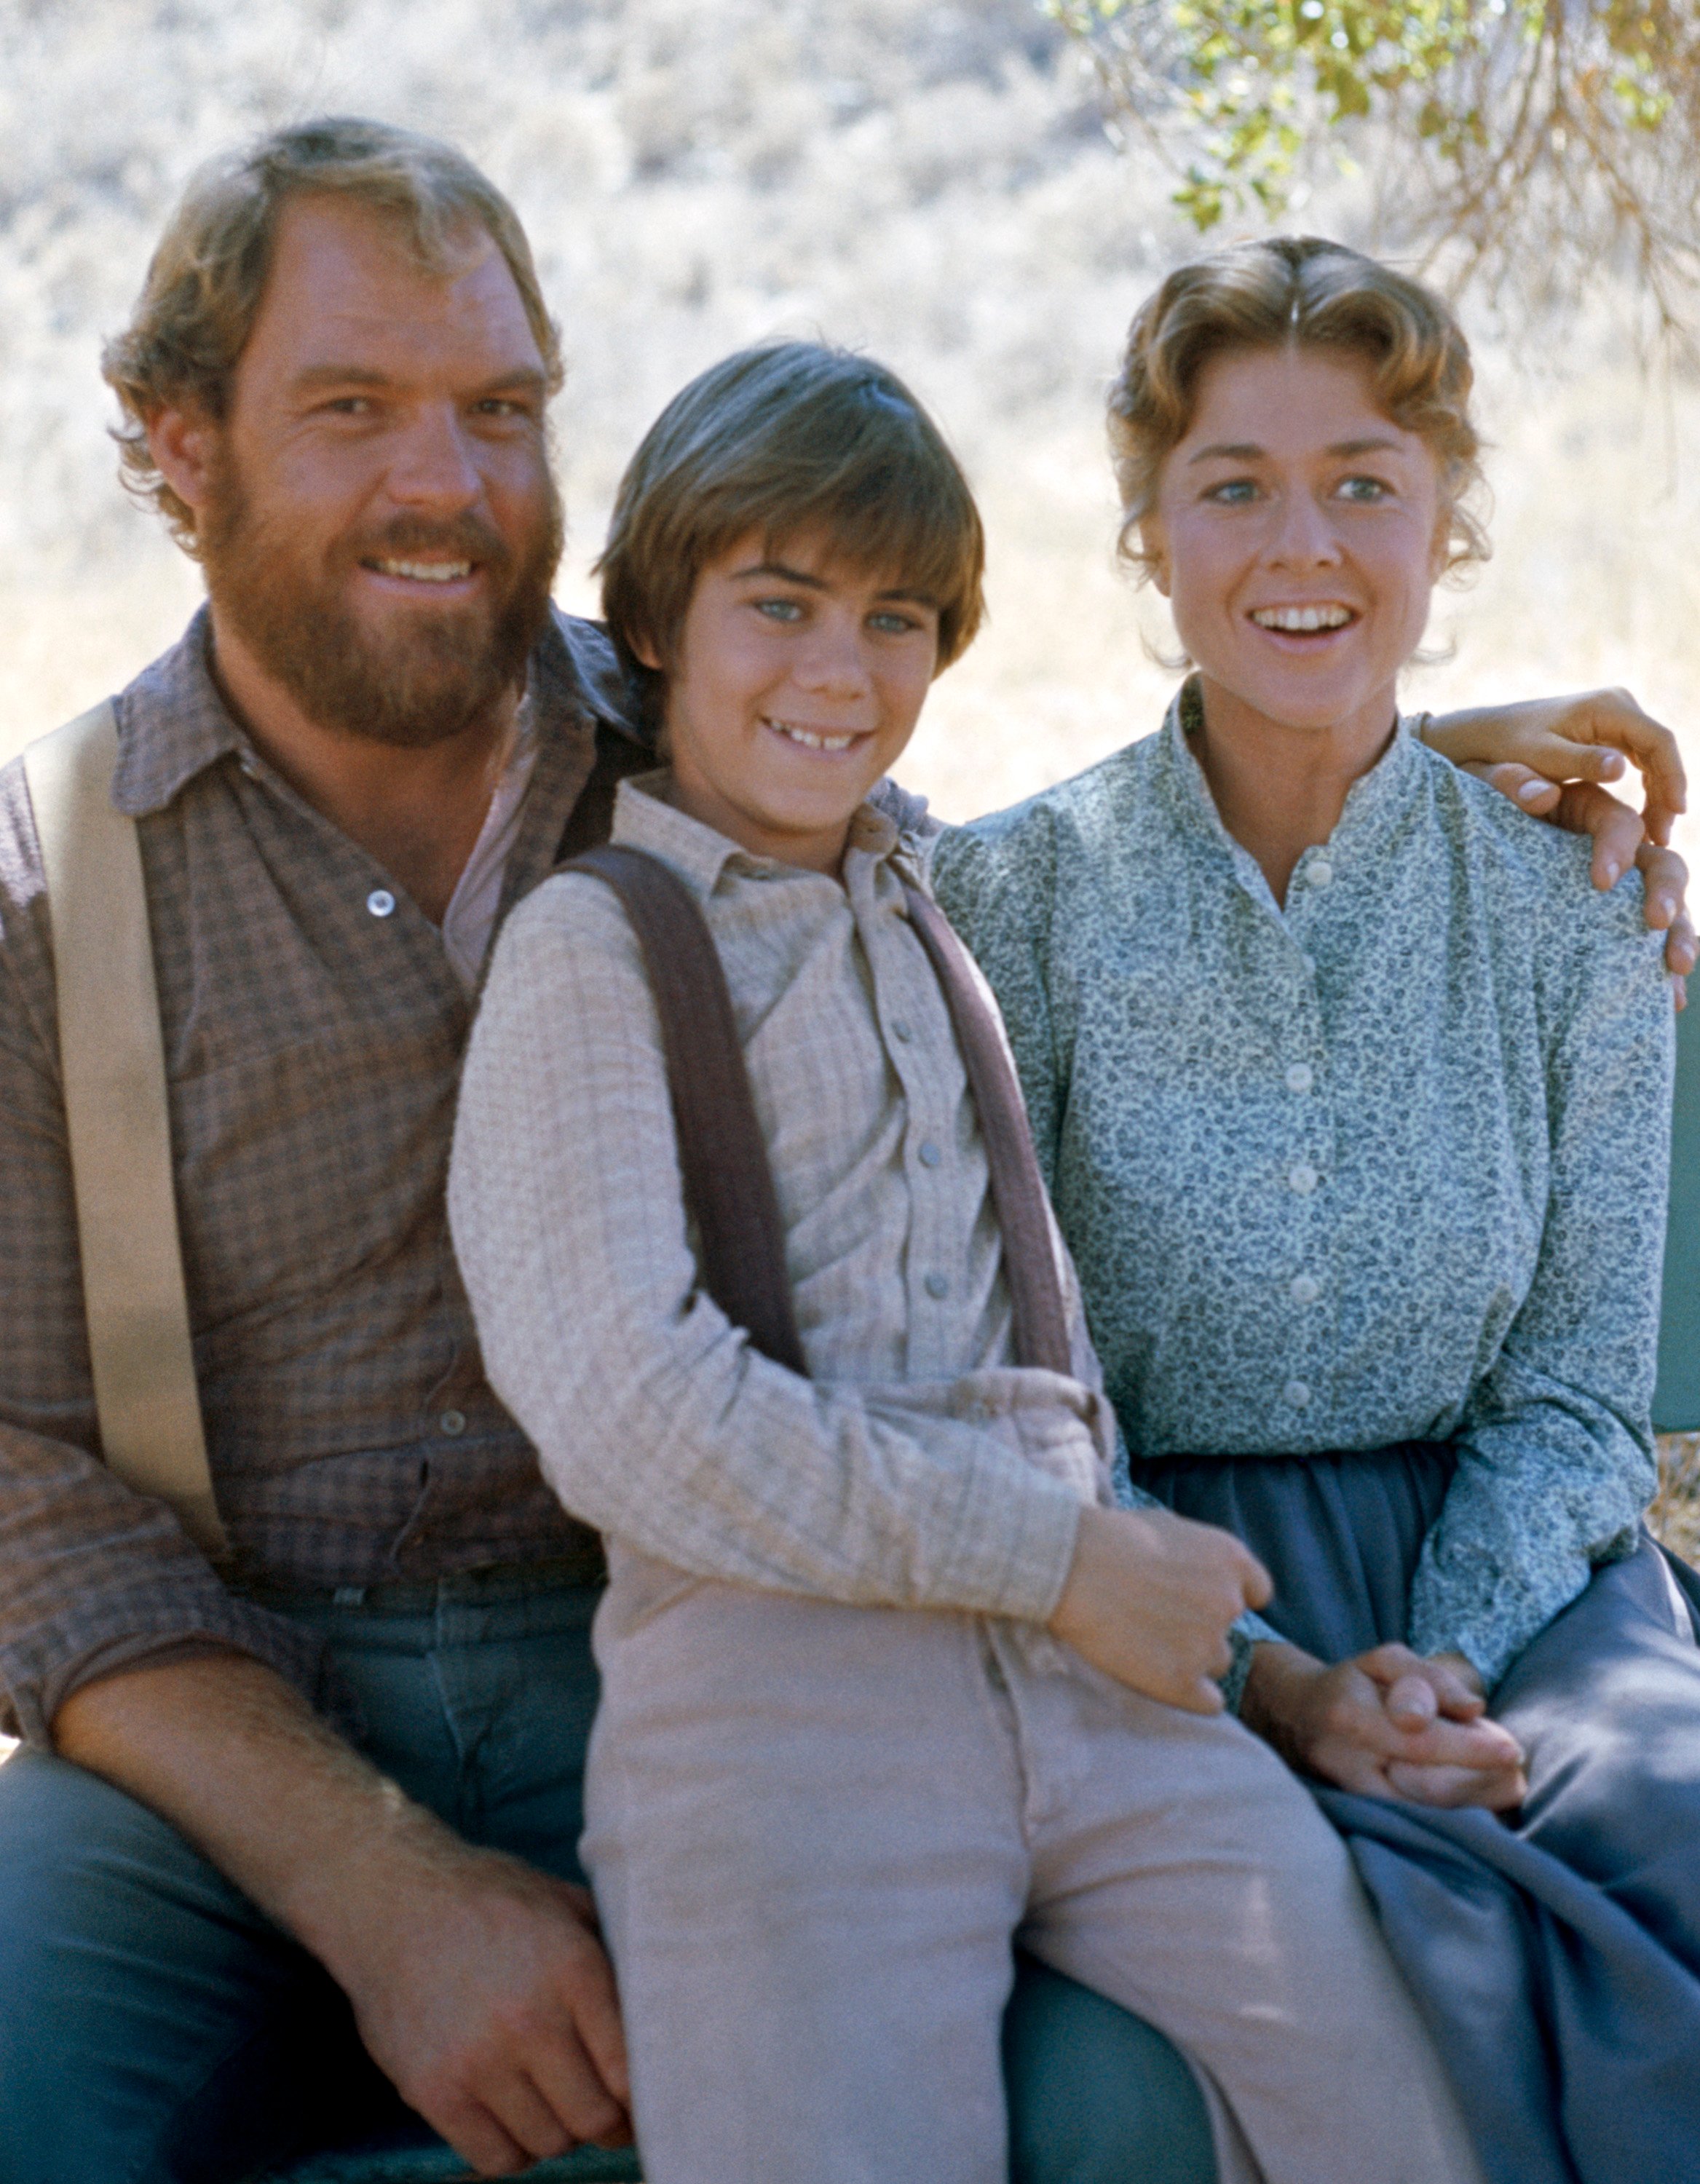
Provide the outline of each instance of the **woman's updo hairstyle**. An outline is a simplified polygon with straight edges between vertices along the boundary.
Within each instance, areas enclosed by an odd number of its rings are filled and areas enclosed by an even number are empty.
[[[1485,499],[1478,437],[1469,410],[1474,372],[1467,340],[1446,303],[1429,288],[1359,253],[1322,237],[1274,237],[1247,242],[1182,267],[1169,276],[1135,315],[1108,405],[1108,436],[1123,511],[1118,552],[1145,577],[1151,573],[1138,530],[1156,504],[1162,464],[1190,427],[1201,373],[1209,359],[1227,351],[1293,347],[1326,348],[1365,359],[1383,409],[1395,423],[1424,438],[1435,459],[1447,531],[1447,571],[1486,558],[1491,549],[1474,504]]]

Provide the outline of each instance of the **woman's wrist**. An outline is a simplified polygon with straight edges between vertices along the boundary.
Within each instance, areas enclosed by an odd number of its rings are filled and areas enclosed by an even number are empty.
[[[1297,1758],[1297,1729],[1306,1696],[1318,1676],[1324,1673],[1324,1664],[1298,1647],[1283,1641],[1268,1640],[1253,1643],[1237,1712],[1241,1723],[1290,1759]]]

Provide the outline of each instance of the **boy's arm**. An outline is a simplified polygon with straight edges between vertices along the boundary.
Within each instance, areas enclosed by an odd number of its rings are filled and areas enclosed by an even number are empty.
[[[1071,1564],[1082,1506],[1077,1489],[1027,1460],[1009,1431],[973,1415],[930,1415],[797,1377],[759,1354],[700,1290],[684,1218],[672,1111],[654,1005],[632,933],[613,898],[595,881],[569,878],[547,886],[515,916],[497,948],[465,1072],[450,1181],[450,1217],[492,1382],[539,1449],[545,1474],[575,1515],[690,1573],[860,1603],[976,1609],[1044,1623],[1057,1607]],[[1090,1440],[1087,1391],[1052,1382],[1030,1414],[1034,1434]]]

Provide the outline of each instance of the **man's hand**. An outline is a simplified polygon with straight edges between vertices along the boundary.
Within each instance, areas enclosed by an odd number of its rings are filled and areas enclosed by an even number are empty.
[[[508,1857],[449,1841],[415,1846],[372,1880],[384,1892],[360,1906],[344,1902],[320,1914],[326,1962],[350,1996],[365,2046],[409,2103],[484,2176],[505,2176],[586,2141],[610,2148],[630,2143],[629,2090],[616,1995],[588,1893]]]
[[[1424,738],[1455,763],[1473,772],[1530,813],[1594,838],[1593,881],[1602,890],[1613,886],[1633,862],[1643,871],[1646,921],[1650,928],[1667,932],[1666,965],[1677,980],[1677,1006],[1686,1002],[1686,979],[1700,957],[1700,946],[1685,908],[1687,867],[1668,845],[1674,818],[1686,809],[1686,777],[1677,740],[1669,730],[1647,716],[1627,691],[1610,689],[1452,713],[1429,720]],[[1626,757],[1640,770],[1645,788],[1645,811],[1639,815],[1601,785],[1623,777]]]
[[[1474,1806],[1501,1811],[1519,1805],[1526,1793],[1522,1752],[1508,1731],[1487,1719],[1479,1675],[1461,1655],[1425,1658],[1401,1645],[1386,1645],[1330,1668],[1291,1645],[1266,1643],[1257,1646],[1240,1708],[1241,1719],[1296,1768],[1348,1791],[1444,1808]]]
[[[1216,1679],[1232,1665],[1228,1629],[1245,1609],[1266,1605],[1273,1587],[1257,1558],[1229,1532],[1157,1509],[1090,1509],[1082,1513],[1070,1574],[1048,1628],[1099,1669],[1143,1695],[1196,1713],[1221,1712],[1224,1702]]]
[[[466,1845],[431,1814],[411,1802],[316,1718],[286,1682],[254,1661],[233,1654],[120,1673],[85,1685],[62,1703],[53,1724],[58,1751],[158,1811],[328,1968],[351,1997],[368,2048],[402,2093],[482,2175],[505,2176],[580,2142],[629,2143],[629,2090],[612,1975],[599,1944],[588,1896],[512,1858]]]

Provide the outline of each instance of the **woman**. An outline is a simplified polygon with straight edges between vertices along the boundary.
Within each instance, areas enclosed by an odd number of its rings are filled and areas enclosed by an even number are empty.
[[[935,872],[939,899],[989,972],[1002,1006],[1140,1489],[1246,1539],[1274,1575],[1276,1600],[1251,1636],[1242,1717],[1321,1783],[1452,2063],[1491,2170],[1517,2181],[1664,2177],[1700,2115],[1700,1657],[1689,1586],[1640,1529],[1655,1479],[1650,1429],[1670,1062],[1670,997],[1633,881],[1593,897],[1579,883],[1586,852],[1435,760],[1396,717],[1396,677],[1419,643],[1435,581],[1483,548],[1467,499],[1478,476],[1467,344],[1437,298],[1339,245],[1283,239],[1249,246],[1173,275],[1136,318],[1111,411],[1128,554],[1166,595],[1196,668],[1161,733],[1059,789],[944,841]]]

